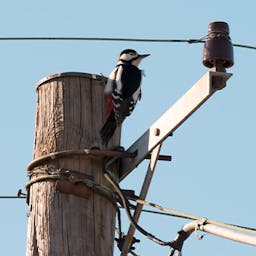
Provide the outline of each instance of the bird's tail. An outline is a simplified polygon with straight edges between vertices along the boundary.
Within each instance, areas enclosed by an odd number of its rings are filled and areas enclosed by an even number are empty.
[[[113,135],[116,129],[117,125],[114,113],[114,111],[112,111],[109,116],[105,123],[101,129],[100,131],[100,135],[102,140],[102,144],[106,146],[107,146],[109,141]]]

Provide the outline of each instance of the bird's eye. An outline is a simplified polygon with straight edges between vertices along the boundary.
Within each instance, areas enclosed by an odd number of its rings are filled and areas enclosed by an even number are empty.
[[[135,53],[132,52],[128,53],[132,56],[135,56]]]

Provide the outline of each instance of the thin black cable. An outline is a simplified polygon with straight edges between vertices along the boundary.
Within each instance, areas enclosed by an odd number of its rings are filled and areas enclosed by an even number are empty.
[[[245,45],[239,44],[233,44],[233,46],[243,48],[256,50],[256,46]]]
[[[135,42],[156,43],[190,43],[188,44],[197,43],[204,43],[206,38],[204,37],[197,39],[156,39],[134,38],[121,38],[101,37],[0,37],[0,41],[109,41],[130,42]],[[256,46],[246,45],[233,43],[233,47],[237,47],[249,49],[256,50]]]
[[[115,41],[136,42],[140,42],[161,43],[177,43],[182,42],[191,43],[204,42],[199,39],[187,39],[189,40],[183,39],[155,39],[135,38],[120,38],[100,37],[0,37],[0,41],[30,41],[28,40],[37,41],[53,40],[64,41]]]
[[[27,197],[25,196],[0,196],[0,199],[24,199]]]
[[[191,218],[183,216],[181,216],[177,214],[173,214],[161,212],[148,210],[144,209],[142,209],[142,212],[150,213],[154,214],[167,216],[169,217],[173,217],[185,219],[191,219]],[[229,223],[225,223],[225,224],[229,224],[228,225],[240,228],[249,230],[254,231],[256,231],[256,228],[255,228],[239,225]]]
[[[22,189],[19,189],[16,196],[0,196],[0,199],[25,199],[26,198],[26,194],[22,192]]]
[[[138,199],[134,199],[134,201],[140,204],[147,205],[161,210],[172,214],[176,214],[182,218],[183,217],[185,217],[192,220],[200,220],[203,218],[201,217],[190,214],[185,213],[180,211],[175,210],[153,203]],[[209,224],[213,224],[219,226],[225,227],[231,229],[235,229],[239,230],[243,232],[249,232],[254,234],[256,233],[256,229],[254,228],[246,227],[238,225],[225,223],[213,220],[207,219],[207,221]]]
[[[174,214],[163,212],[156,211],[144,209],[143,209],[140,211],[147,213],[153,214],[162,215],[170,217],[175,217],[184,219],[188,219],[190,220],[191,218],[183,216],[177,215],[179,214]],[[133,204],[131,207],[131,203],[129,203],[130,207],[130,209],[134,209],[135,207]]]
[[[167,242],[163,241],[155,236],[148,232],[135,222],[132,216],[128,204],[129,206],[129,202],[128,201],[121,190],[118,184],[112,179],[111,175],[104,165],[103,172],[105,177],[114,188],[118,194],[120,198],[121,199],[125,209],[128,217],[131,223],[138,231],[151,240],[160,245],[165,246],[172,246],[172,242]]]

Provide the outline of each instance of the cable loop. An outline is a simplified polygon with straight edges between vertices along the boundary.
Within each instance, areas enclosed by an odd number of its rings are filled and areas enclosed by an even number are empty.
[[[230,36],[226,33],[222,32],[218,32],[212,31],[214,32],[210,32],[208,35],[208,39],[215,39],[213,38],[223,39],[221,38],[231,40]]]
[[[67,169],[61,168],[56,168],[52,165],[48,166],[46,166],[38,167],[32,170],[28,170],[28,175],[30,178],[30,180],[25,186],[29,194],[30,187],[34,184],[38,182],[49,181],[60,181],[62,180],[70,182],[75,185],[78,184],[82,184],[100,194],[110,201],[112,203],[113,203],[116,208],[118,208],[117,203],[117,196],[115,192],[110,188],[102,184],[97,183],[91,179],[84,173],[74,170]],[[33,175],[37,175],[34,178]],[[86,175],[86,178],[82,178],[85,177]]]

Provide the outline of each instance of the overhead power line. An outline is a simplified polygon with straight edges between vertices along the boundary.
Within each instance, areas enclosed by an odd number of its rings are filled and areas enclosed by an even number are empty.
[[[17,195],[13,196],[15,195],[6,195],[4,196],[5,195],[0,195],[0,199],[22,199],[26,198],[26,194],[22,192],[22,189],[19,189],[17,193]]]
[[[27,197],[24,196],[0,196],[0,199],[23,199]]]
[[[245,45],[239,44],[233,44],[233,46],[243,48],[251,49],[256,50],[256,46]]]
[[[200,40],[194,39],[182,40],[184,39],[153,39],[133,38],[119,38],[101,37],[0,37],[0,40],[5,41],[3,40],[12,41],[18,40],[16,41],[27,40],[37,40],[41,41],[48,40],[69,41],[116,41],[135,42],[141,42],[160,43],[174,43],[185,42],[190,43],[201,42]]]
[[[131,42],[152,43],[186,43],[190,44],[197,43],[204,43],[206,38],[206,37],[201,38],[197,39],[156,39],[134,38],[123,38],[101,37],[0,37],[0,41],[112,41],[127,42]],[[256,50],[256,46],[255,46],[240,44],[233,43],[233,46],[243,48]]]
[[[150,202],[144,201],[145,200],[136,199],[135,201],[140,204],[150,206],[170,214],[175,217],[177,217],[194,220],[198,220],[202,219],[201,217],[194,215],[182,212],[183,211],[180,211],[172,209]],[[232,224],[225,223],[213,220],[207,219],[207,222],[211,224],[213,224],[227,228],[237,230],[244,232],[248,232],[254,234],[256,234],[256,229],[254,228],[248,227]]]

